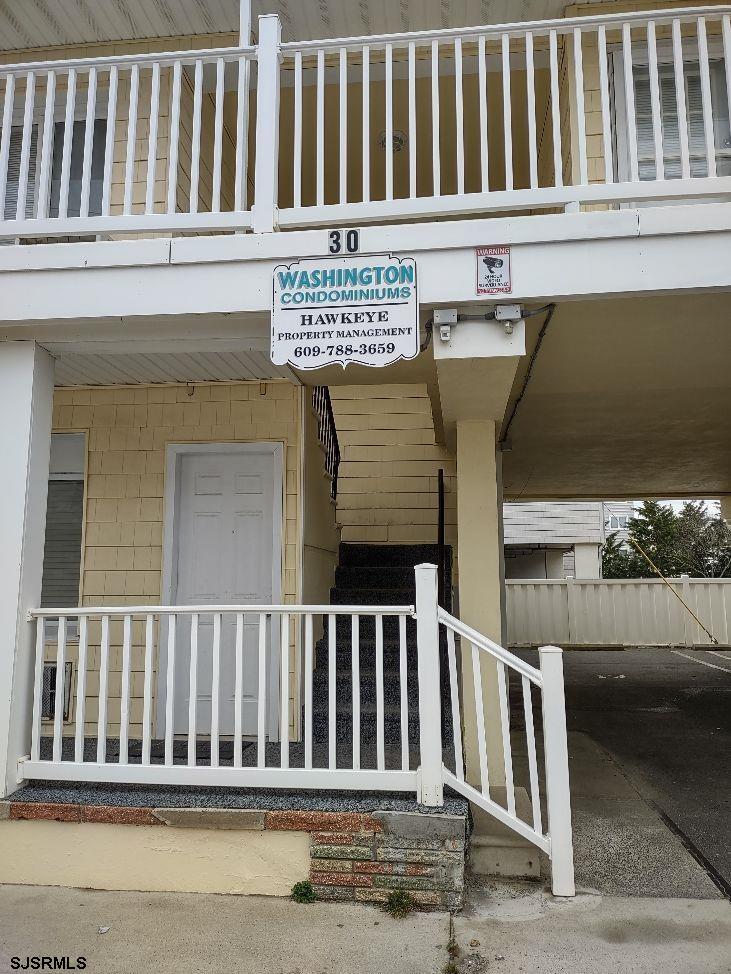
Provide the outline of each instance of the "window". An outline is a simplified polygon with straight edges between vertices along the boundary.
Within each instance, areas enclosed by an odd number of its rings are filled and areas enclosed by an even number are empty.
[[[674,70],[671,64],[659,65],[660,110],[663,139],[663,151],[665,179],[681,179],[680,140]],[[700,71],[698,65],[686,62],[684,75],[691,175],[696,178],[708,176]],[[639,175],[641,180],[652,180],[656,178],[656,170],[649,70],[646,66],[636,66],[633,73],[635,88],[635,105],[637,128]],[[711,61],[710,66],[712,110],[716,151],[717,172],[718,176],[731,175],[731,132],[729,126],[729,109],[722,61]]]
[[[611,531],[624,530],[628,527],[628,516],[621,516],[611,515],[609,519],[609,527]]]
[[[83,519],[85,434],[52,434],[51,463],[49,480],[41,600],[41,607],[72,607],[78,605],[81,561]]]
[[[20,182],[20,166],[21,162],[23,125],[14,125],[11,129],[9,144],[8,169],[4,210],[4,220],[23,219],[22,213],[16,216]],[[31,129],[28,179],[27,183],[25,213],[25,218],[31,218],[34,213],[36,182],[36,166],[38,142],[38,125],[33,125]]]
[[[101,215],[106,129],[106,120],[97,118],[94,123],[94,131],[92,143],[90,178],[89,216]],[[73,127],[69,171],[68,216],[79,216],[81,211],[81,187],[84,155],[85,121],[75,121]],[[49,215],[56,218],[59,214],[59,207],[64,137],[64,122],[56,122],[54,129],[53,153]]]
[[[17,205],[20,183],[23,124],[13,125],[11,130],[7,184],[3,218],[7,219],[32,219],[36,213],[37,181],[41,138],[38,124],[34,123],[31,129],[25,214],[17,214]],[[91,158],[90,181],[89,216],[101,215],[106,135],[106,118],[97,118],[94,123]],[[81,188],[84,154],[85,120],[74,121],[69,164],[69,187],[67,216],[78,217],[81,212]],[[53,128],[53,135],[49,216],[58,218],[61,183],[64,135],[64,121],[56,121]]]

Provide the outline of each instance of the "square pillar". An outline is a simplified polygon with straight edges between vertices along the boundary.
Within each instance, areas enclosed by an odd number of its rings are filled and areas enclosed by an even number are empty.
[[[459,614],[462,621],[503,646],[504,595],[504,570],[502,536],[502,496],[500,463],[496,451],[496,425],[494,421],[469,420],[456,423],[457,453],[457,515],[459,594]],[[506,785],[502,743],[496,662],[482,654],[481,671],[490,787]],[[479,788],[480,776],[471,652],[466,644],[462,647],[461,661],[464,702],[463,710],[465,764],[466,778]]]
[[[3,502],[0,506],[0,696],[0,797],[17,790],[17,761],[30,750],[34,651],[33,625],[27,621],[27,612],[40,605],[54,387],[54,363],[50,355],[32,341],[0,342],[0,456],[3,460],[4,476]]]
[[[576,543],[574,547],[575,564],[574,565],[574,577],[578,579],[597,579],[601,577],[601,562],[600,545],[597,543]]]

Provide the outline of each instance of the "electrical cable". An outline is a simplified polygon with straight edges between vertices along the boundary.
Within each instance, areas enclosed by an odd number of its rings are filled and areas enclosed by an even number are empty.
[[[419,348],[419,354],[424,353],[431,343],[433,334],[433,318],[430,318],[425,324],[425,330],[426,332],[425,337]]]
[[[506,443],[510,429],[524,396],[532,374],[535,362],[548,329],[557,307],[556,303],[552,303],[524,314],[524,318],[534,317],[545,312],[546,318],[539,332],[535,347],[529,361],[525,377],[519,394],[515,402],[503,431],[498,441],[498,446],[501,447]]]

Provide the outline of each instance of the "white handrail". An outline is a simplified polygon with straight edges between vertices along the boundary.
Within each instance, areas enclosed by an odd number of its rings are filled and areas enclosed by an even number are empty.
[[[9,74],[23,75],[29,72],[42,73],[49,71],[66,71],[72,68],[81,71],[93,68],[102,69],[114,66],[121,67],[157,63],[163,66],[169,66],[178,61],[187,64],[202,60],[214,61],[219,58],[229,61],[234,61],[240,58],[255,58],[257,48],[253,46],[243,47],[209,48],[194,50],[182,49],[178,51],[138,53],[125,55],[108,55],[97,57],[70,59],[60,59],[49,61],[20,62],[0,65],[0,77]]]
[[[677,19],[684,21],[692,20],[705,15],[718,16],[731,12],[731,5],[707,6],[595,15],[466,27],[373,35],[287,42],[282,44],[282,49],[287,52],[341,48],[354,49],[364,46],[407,45],[411,42],[428,44],[433,40],[449,41],[457,38],[478,37],[482,35],[496,35],[521,36],[527,32],[548,34],[552,30],[569,33],[576,27],[590,27],[594,26],[653,21],[660,23]]]
[[[150,613],[157,615],[170,615],[231,613],[274,614],[287,613],[295,615],[319,614],[348,615],[358,614],[377,615],[415,615],[415,606],[376,606],[260,604],[236,604],[226,605],[202,604],[200,605],[172,605],[106,606],[63,608],[46,608],[29,610],[27,619],[40,618],[106,616],[143,615]]]
[[[438,613],[439,621],[474,645],[490,654],[526,677],[539,687],[543,685],[541,672],[479,632],[464,623],[439,606]]]
[[[552,888],[555,895],[574,896],[574,880],[562,650],[546,645],[539,650],[540,671],[440,608],[437,619],[446,629],[447,657],[446,673],[453,728],[453,768],[443,766],[443,781],[545,852],[551,859]],[[518,814],[513,758],[514,737],[523,733],[528,759],[528,780],[524,782],[530,795],[531,821],[525,821]],[[537,742],[533,716],[535,701],[532,684],[540,689],[544,760],[543,788],[548,812],[548,827],[544,830],[542,812]],[[510,670],[520,675],[524,729],[512,725],[511,719]],[[458,662],[454,635],[460,636],[460,662],[462,681],[457,676]],[[472,740],[462,743],[460,723],[463,719]],[[494,662],[494,671],[482,667],[486,656]],[[506,799],[497,801],[503,788]]]

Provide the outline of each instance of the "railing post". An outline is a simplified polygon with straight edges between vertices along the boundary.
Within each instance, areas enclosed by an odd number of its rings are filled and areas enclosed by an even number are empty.
[[[443,761],[442,756],[439,636],[437,609],[437,567],[429,564],[415,566],[419,705],[420,737],[419,802],[428,806],[443,806]]]
[[[551,848],[552,893],[557,896],[575,896],[568,756],[562,650],[554,645],[539,648],[540,668],[543,680],[542,701],[548,825]]]
[[[256,137],[256,153],[252,215],[253,229],[255,233],[273,232],[277,223],[280,82],[280,64],[281,22],[276,15],[259,16],[259,42],[257,50],[258,67]]]
[[[683,610],[684,645],[689,648],[692,648],[694,644],[694,622],[688,612]],[[686,605],[690,605],[691,591],[689,574],[681,574],[682,597]]]
[[[577,642],[577,623],[576,600],[575,580],[573,576],[567,576],[566,581],[567,611],[567,621],[568,643],[572,644]]]

